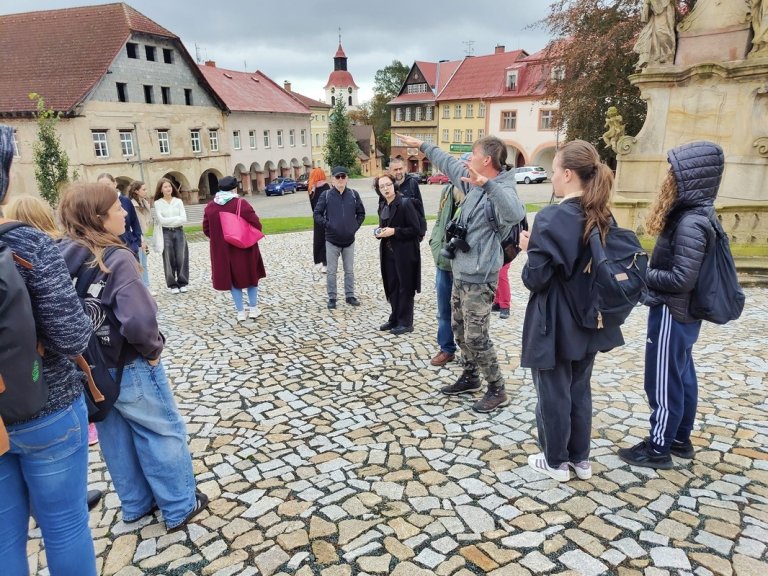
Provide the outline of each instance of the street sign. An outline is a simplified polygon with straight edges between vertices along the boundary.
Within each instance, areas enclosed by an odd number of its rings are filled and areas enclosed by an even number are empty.
[[[457,152],[459,153],[472,152],[472,144],[450,144],[450,152]]]

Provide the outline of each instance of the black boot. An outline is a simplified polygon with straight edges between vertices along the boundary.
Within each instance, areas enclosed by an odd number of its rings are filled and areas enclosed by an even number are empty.
[[[490,384],[483,398],[474,404],[472,408],[475,411],[481,413],[488,413],[507,405],[510,403],[510,398],[506,393],[503,381],[499,383]]]
[[[441,388],[441,393],[448,395],[455,395],[479,391],[482,388],[479,376],[475,370],[466,370],[465,370],[456,382],[452,385]]]

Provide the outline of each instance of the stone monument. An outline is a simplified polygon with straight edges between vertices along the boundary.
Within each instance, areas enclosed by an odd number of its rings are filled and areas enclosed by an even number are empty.
[[[669,4],[664,0],[645,0],[646,26],[639,36],[635,48],[640,56],[640,72],[630,77],[647,103],[647,119],[637,136],[624,136],[616,143],[617,161],[615,212],[623,224],[641,231],[644,213],[667,171],[666,151],[680,144],[696,140],[711,140],[721,145],[725,153],[726,167],[716,205],[724,226],[734,243],[768,243],[768,0],[698,0],[695,8],[682,19],[671,42],[674,58],[669,57]]]

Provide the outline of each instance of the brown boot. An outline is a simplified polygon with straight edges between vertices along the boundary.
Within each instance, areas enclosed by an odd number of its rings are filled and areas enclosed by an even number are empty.
[[[480,413],[488,413],[507,405],[510,403],[510,399],[506,393],[505,388],[503,383],[498,383],[489,385],[488,389],[482,399],[476,402],[472,407],[473,410]]]
[[[475,392],[481,390],[482,386],[478,374],[472,370],[472,372],[465,370],[459,378],[454,384],[442,388],[441,393],[448,395],[455,395]]]
[[[443,351],[439,351],[431,360],[430,363],[432,366],[442,366],[454,360],[455,356],[454,354]]]

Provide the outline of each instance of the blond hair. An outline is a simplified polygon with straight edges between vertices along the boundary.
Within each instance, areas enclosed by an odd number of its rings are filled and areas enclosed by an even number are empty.
[[[674,173],[670,167],[660,189],[660,190],[650,207],[645,220],[645,229],[647,234],[658,236],[663,230],[666,224],[667,217],[678,198],[678,193],[677,182],[675,178]]]
[[[63,234],[55,222],[53,211],[49,204],[37,196],[23,195],[11,199],[3,209],[5,217],[23,222],[32,226],[44,232],[56,240]]]

